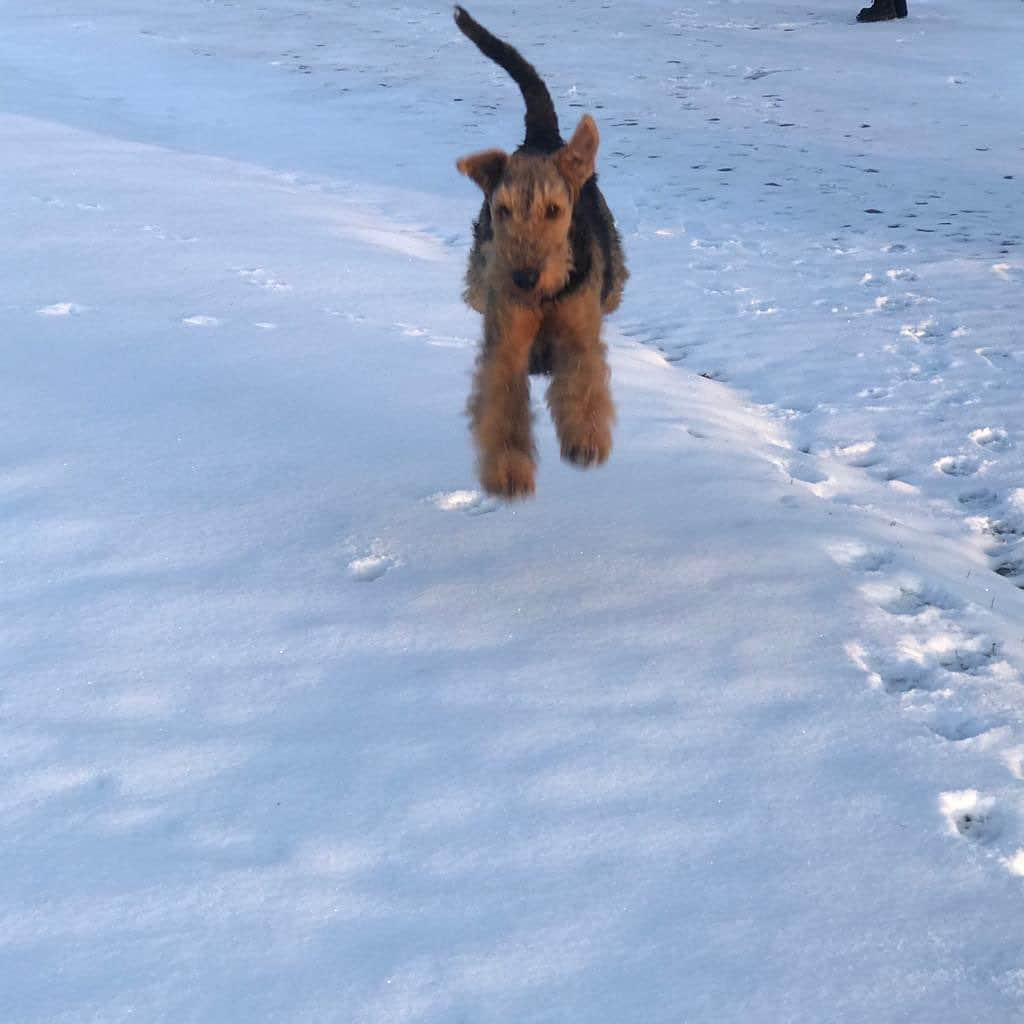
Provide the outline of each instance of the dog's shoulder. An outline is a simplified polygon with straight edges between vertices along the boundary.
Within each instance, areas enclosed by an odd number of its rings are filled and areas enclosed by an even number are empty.
[[[584,185],[574,206],[570,237],[573,255],[573,270],[562,294],[570,294],[582,287],[594,269],[594,257],[599,254],[602,274],[601,289],[602,301],[608,298],[616,286],[616,267],[622,266],[621,240],[612,214],[599,188],[596,173]]]

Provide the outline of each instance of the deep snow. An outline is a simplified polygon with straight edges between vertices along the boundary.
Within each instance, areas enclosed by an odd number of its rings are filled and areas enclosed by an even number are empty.
[[[1020,0],[912,2],[906,23],[854,27],[854,3],[477,4],[473,14],[521,47],[546,75],[564,119],[589,109],[602,126],[601,183],[620,221],[633,273],[622,311],[607,325],[620,420],[611,464],[585,475],[560,464],[536,386],[542,460],[536,501],[506,508],[477,494],[462,409],[479,325],[458,297],[476,195],[452,164],[464,151],[518,142],[522,112],[513,87],[454,30],[446,5],[63,0],[32,6],[0,0],[1,217],[0,596],[0,1020],[14,1022],[778,1022],[1007,1022],[1024,1017],[1024,694],[1024,538],[1021,153],[1022,43]]]

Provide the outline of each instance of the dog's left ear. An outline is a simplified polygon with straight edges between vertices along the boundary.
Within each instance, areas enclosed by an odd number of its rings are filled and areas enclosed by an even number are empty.
[[[456,166],[459,172],[469,177],[488,195],[494,190],[503,173],[509,157],[503,150],[491,149],[464,157],[457,161]]]
[[[570,141],[554,154],[555,164],[577,194],[595,172],[596,155],[599,145],[599,133],[595,122],[589,114],[585,114],[581,119]]]

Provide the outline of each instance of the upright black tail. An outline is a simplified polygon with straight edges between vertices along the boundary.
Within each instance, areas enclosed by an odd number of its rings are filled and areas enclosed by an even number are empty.
[[[526,133],[524,146],[552,152],[562,145],[557,116],[549,91],[534,67],[525,60],[518,51],[492,34],[472,18],[464,8],[456,5],[454,17],[456,25],[485,55],[507,71],[519,87],[526,105],[525,120]]]

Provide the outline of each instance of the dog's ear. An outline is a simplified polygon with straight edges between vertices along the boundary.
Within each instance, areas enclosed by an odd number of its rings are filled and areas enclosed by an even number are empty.
[[[599,133],[595,122],[589,114],[584,114],[568,143],[555,153],[554,160],[558,168],[575,192],[579,191],[595,172],[596,156],[599,144]]]
[[[504,151],[497,149],[492,149],[463,157],[457,161],[456,165],[459,172],[469,177],[488,195],[494,190],[503,173],[509,158]]]

